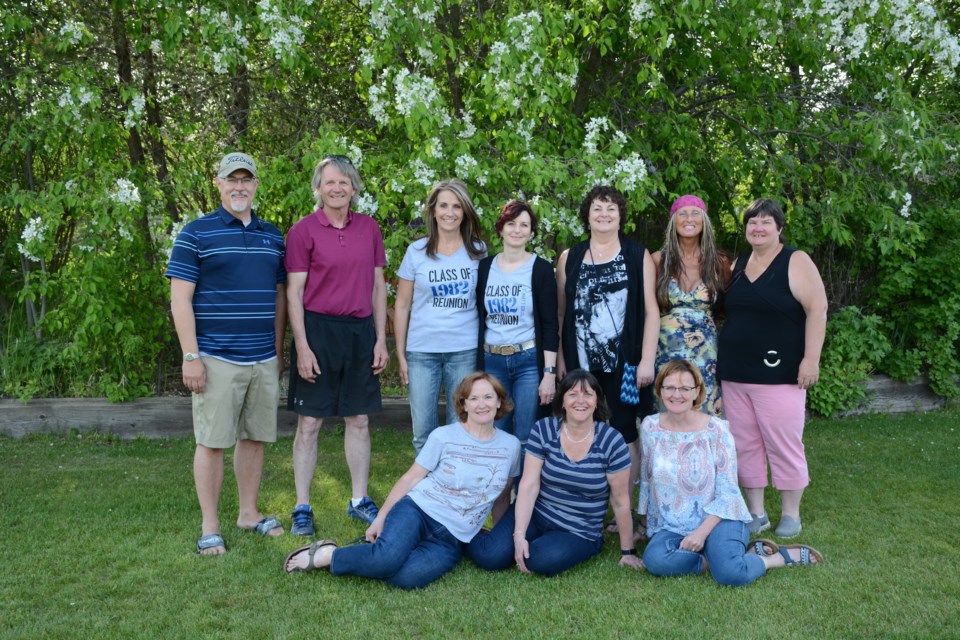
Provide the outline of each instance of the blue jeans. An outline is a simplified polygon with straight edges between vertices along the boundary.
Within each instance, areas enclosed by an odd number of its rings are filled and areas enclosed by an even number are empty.
[[[602,550],[603,538],[591,541],[559,528],[534,512],[526,532],[529,548],[529,558],[524,561],[531,572],[551,577],[563,572],[593,557]],[[479,567],[491,571],[506,569],[514,564],[514,548],[513,535],[515,524],[514,508],[512,505],[490,533],[476,535],[466,548],[466,555]]]
[[[496,428],[515,435],[524,447],[532,427],[537,418],[539,406],[539,374],[535,347],[519,353],[507,356],[489,353],[484,354],[484,370],[495,376],[502,383],[515,406],[513,411],[496,421]]]
[[[394,505],[387,515],[382,532],[374,544],[364,544],[336,549],[333,553],[330,569],[332,575],[353,575],[382,580],[392,585],[407,589],[421,588],[436,580],[456,566],[462,556],[462,543],[457,539],[442,525],[422,511],[410,497],[404,497]]]
[[[747,553],[749,533],[746,523],[730,520],[722,520],[707,537],[702,553],[680,549],[679,544],[685,536],[666,530],[658,531],[649,541],[643,555],[643,562],[648,572],[656,576],[667,577],[702,572],[704,559],[708,564],[711,574],[718,583],[727,586],[742,586],[751,583],[765,575],[766,570],[762,559],[755,554]]]
[[[446,353],[406,352],[409,379],[408,392],[413,430],[413,445],[418,455],[431,432],[439,426],[438,406],[441,383],[446,391],[446,420],[443,424],[450,424],[458,421],[454,406],[454,393],[461,380],[476,369],[476,349]]]

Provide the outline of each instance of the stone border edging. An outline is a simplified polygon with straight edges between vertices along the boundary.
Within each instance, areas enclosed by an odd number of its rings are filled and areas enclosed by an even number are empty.
[[[164,397],[160,398],[143,398],[124,403],[112,403],[104,399],[57,398],[33,400],[24,403],[17,400],[0,400],[0,434],[16,438],[35,433],[68,434],[74,430],[81,432],[93,430],[114,434],[124,439],[177,437],[192,436],[191,398],[187,397]],[[871,399],[864,408],[847,412],[843,415],[870,413],[906,413],[936,409],[946,405],[946,401],[932,392],[926,379],[922,378],[906,383],[894,381],[886,376],[873,376],[867,386]],[[411,429],[409,406],[405,398],[384,398],[382,413],[370,415],[370,427],[375,428]],[[292,436],[296,430],[296,415],[286,409],[285,401],[278,411],[278,436]],[[341,417],[326,420],[328,425],[342,423]]]

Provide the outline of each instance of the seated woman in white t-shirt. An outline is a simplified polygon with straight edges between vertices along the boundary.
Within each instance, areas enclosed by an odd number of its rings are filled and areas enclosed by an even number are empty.
[[[438,404],[441,385],[446,389],[447,403],[446,424],[457,420],[453,408],[453,391],[465,376],[477,368],[476,337],[478,322],[476,303],[477,271],[479,260],[486,255],[486,247],[480,238],[481,226],[465,184],[458,180],[452,179],[437,183],[428,196],[423,215],[429,235],[412,243],[408,248],[399,269],[394,320],[396,347],[401,379],[407,385],[413,428],[413,444],[416,452],[420,451],[430,433],[439,425]]]
[[[332,575],[355,575],[381,580],[398,587],[409,589],[424,587],[452,569],[460,561],[462,546],[476,536],[492,509],[495,522],[508,508],[512,481],[519,473],[519,441],[513,436],[495,428],[494,421],[513,407],[500,382],[488,373],[478,372],[466,376],[456,389],[454,404],[460,420],[433,431],[411,467],[393,487],[378,515],[365,533],[366,540],[374,544],[338,548],[333,540],[321,540],[295,550],[288,555],[284,567],[287,573],[329,568]]]

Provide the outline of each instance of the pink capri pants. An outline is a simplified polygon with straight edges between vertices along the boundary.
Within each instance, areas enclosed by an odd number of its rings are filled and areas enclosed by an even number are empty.
[[[736,446],[739,484],[747,489],[767,487],[767,459],[769,463],[774,487],[779,490],[797,490],[805,488],[809,483],[809,474],[802,437],[804,428],[806,391],[793,384],[773,385],[743,383],[722,381],[723,405]]]

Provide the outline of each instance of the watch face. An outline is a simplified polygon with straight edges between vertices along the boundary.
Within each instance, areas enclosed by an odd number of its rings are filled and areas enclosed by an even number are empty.
[[[197,354],[196,354],[189,353],[184,356],[184,361],[189,362],[200,358],[201,357]]]

